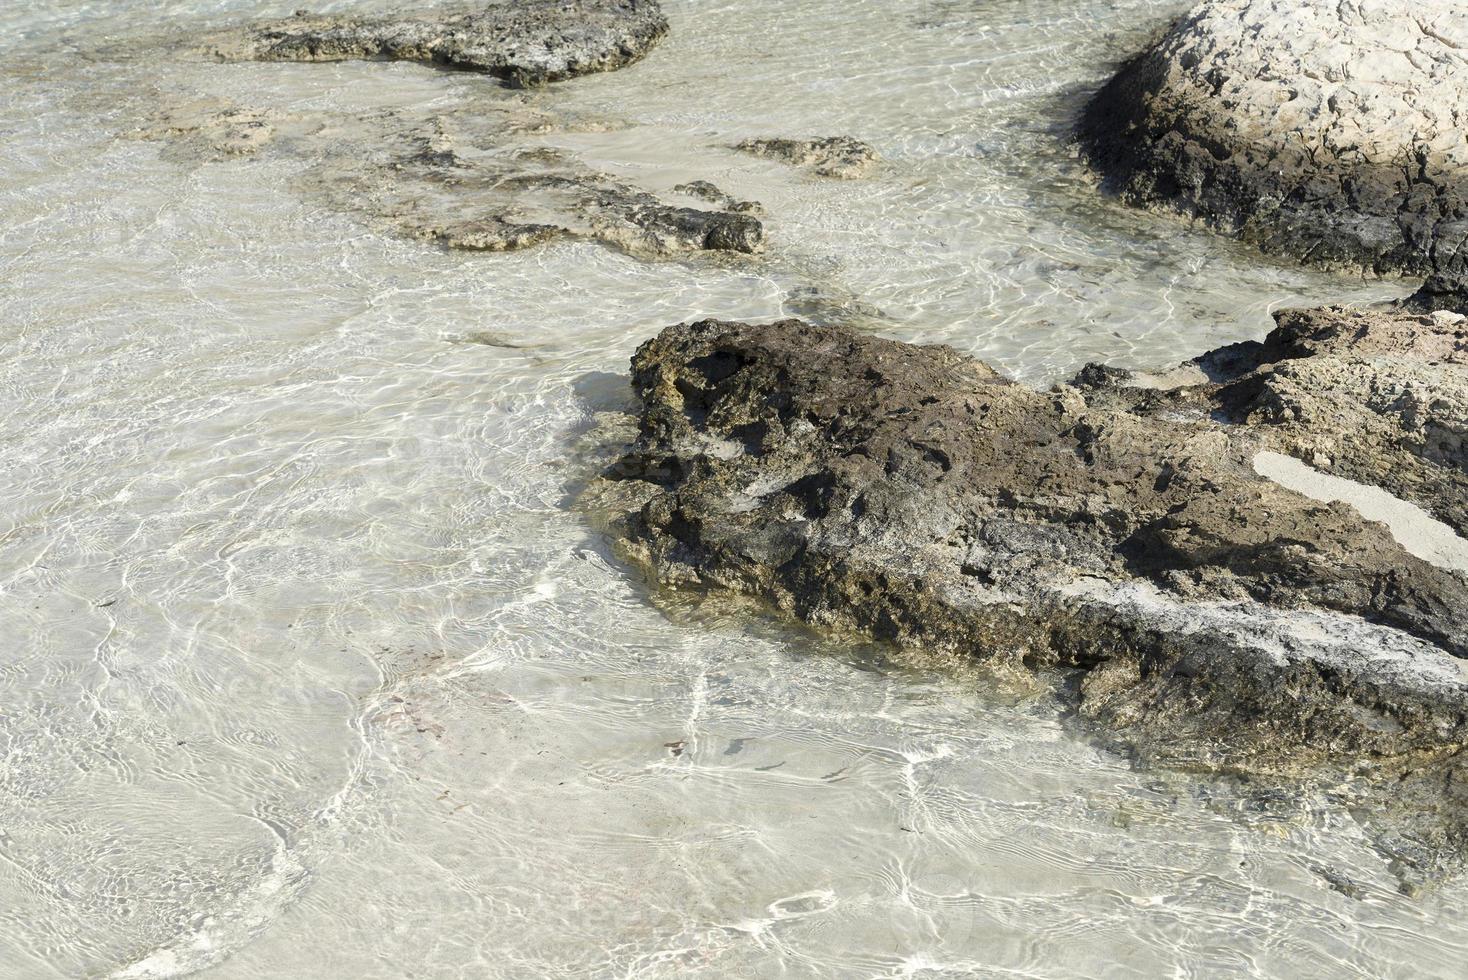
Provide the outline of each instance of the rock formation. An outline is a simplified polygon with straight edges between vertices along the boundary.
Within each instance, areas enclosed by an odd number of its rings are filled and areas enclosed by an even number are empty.
[[[762,207],[758,202],[738,200],[707,180],[696,180],[674,186],[673,191],[704,202],[712,204],[724,211],[755,214],[762,213]]]
[[[1031,667],[1079,669],[1079,714],[1146,758],[1273,774],[1323,762],[1401,776],[1426,765],[1456,767],[1453,755],[1468,737],[1468,573],[1421,556],[1347,503],[1322,503],[1260,474],[1260,454],[1291,451],[1336,472],[1380,481],[1460,531],[1468,517],[1461,440],[1468,383],[1468,342],[1462,317],[1328,310],[1286,314],[1267,342],[1218,351],[1189,367],[1176,387],[1097,367],[1046,393],[1007,381],[982,363],[944,347],[918,347],[793,320],[761,325],[706,321],[671,327],[636,352],[632,383],[642,402],[637,441],[585,498],[634,557],[666,585],[731,588],[812,624],[857,631],[902,644]],[[1446,820],[1440,833],[1461,843],[1463,821]]]
[[[880,160],[874,148],[863,142],[850,137],[838,136],[805,140],[777,138],[751,139],[738,143],[734,148],[757,156],[779,160],[790,165],[810,170],[820,176],[842,179],[855,179],[866,176]]]
[[[225,104],[217,99],[184,100],[157,108],[132,136],[169,141],[169,156],[183,162],[204,162],[234,157],[277,155],[309,163],[297,186],[308,194],[390,231],[460,249],[506,251],[564,239],[592,240],[646,257],[682,256],[704,252],[748,254],[763,248],[764,232],[756,203],[735,201],[704,180],[683,185],[677,192],[712,208],[668,200],[587,167],[568,154],[529,140],[562,127],[555,117],[527,106],[526,95],[495,90],[466,111],[449,111],[427,120],[406,118],[392,109],[354,113]],[[206,47],[214,56],[227,59],[287,60],[394,59],[490,73],[519,84],[555,81],[588,72],[614,70],[639,58],[663,36],[668,26],[655,0],[525,0],[461,12],[388,19],[300,16],[291,20],[243,28],[212,39]]]
[[[1329,267],[1438,277],[1433,291],[1419,298],[1430,307],[1461,306],[1468,297],[1468,33],[1468,2],[1457,0],[1205,0],[1176,22],[1159,42],[1128,63],[1086,108],[1078,130],[1083,146],[1108,187],[1130,203],[1173,208],[1266,249]]]
[[[451,69],[489,73],[516,85],[534,85],[619,68],[639,59],[659,42],[669,28],[656,0],[519,0],[484,5],[471,12],[444,12],[386,18],[298,15],[291,19],[252,26],[244,30],[210,39],[206,46],[212,55],[226,60],[323,61],[362,59],[409,61]]]
[[[754,253],[763,248],[764,236],[762,222],[745,211],[703,209],[672,204],[606,175],[583,169],[559,154],[533,153],[476,159],[412,156],[397,160],[389,170],[357,170],[352,177],[336,173],[322,182],[322,192],[345,208],[367,208],[370,213],[388,219],[400,232],[455,248],[492,251],[513,250],[557,239],[589,239],[648,257],[673,256],[699,252]]]
[[[1468,537],[1468,317],[1449,312],[1424,315],[1333,308],[1281,311],[1276,329],[1262,342],[1224,347],[1197,360],[1195,367],[1218,383],[1159,391],[1109,379],[1105,386],[1087,388],[1092,405],[1107,404],[1160,418],[1183,412],[1201,412],[1250,431],[1274,449],[1336,476],[1385,489],[1433,514],[1459,535]]]

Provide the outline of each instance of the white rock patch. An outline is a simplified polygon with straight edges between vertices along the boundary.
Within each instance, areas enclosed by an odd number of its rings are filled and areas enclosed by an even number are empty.
[[[1350,504],[1366,519],[1386,524],[1395,539],[1409,553],[1440,568],[1468,573],[1468,542],[1447,525],[1435,519],[1423,509],[1380,488],[1325,474],[1290,456],[1272,452],[1261,452],[1254,457],[1253,465],[1256,473],[1289,489],[1324,503],[1340,501]]]

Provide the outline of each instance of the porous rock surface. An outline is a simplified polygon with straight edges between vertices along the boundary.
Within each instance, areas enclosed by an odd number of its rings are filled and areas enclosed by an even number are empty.
[[[757,202],[740,200],[727,193],[709,181],[703,180],[695,180],[672,187],[673,192],[714,205],[720,209],[726,211],[758,214],[762,212],[762,206]]]
[[[812,139],[765,138],[748,139],[736,144],[734,148],[756,156],[778,160],[793,166],[809,170],[820,176],[842,179],[856,179],[866,176],[880,160],[876,150],[864,142],[845,135]]]
[[[1346,503],[1319,503],[1256,474],[1253,459],[1266,448],[1326,451],[1347,470],[1373,474],[1408,463],[1400,485],[1443,514],[1463,515],[1462,454],[1443,456],[1440,432],[1461,426],[1460,402],[1407,404],[1398,388],[1446,376],[1463,392],[1465,346],[1460,324],[1435,317],[1321,311],[1286,316],[1267,343],[1219,352],[1208,365],[1221,376],[1168,391],[1143,387],[1133,375],[1092,367],[1073,383],[1042,392],[1008,381],[982,363],[946,347],[919,347],[796,320],[756,325],[709,320],[672,327],[638,349],[632,383],[642,403],[637,440],[584,498],[632,556],[667,586],[719,587],[757,598],[800,620],[914,646],[1029,667],[1078,668],[1080,715],[1144,757],[1174,763],[1276,774],[1323,763],[1365,768],[1403,783],[1433,828],[1417,837],[1462,843],[1465,790],[1458,756],[1468,732],[1468,578],[1408,554],[1385,526],[1367,521]],[[1372,381],[1369,373],[1387,360],[1401,371]]]
[[[763,223],[745,211],[696,208],[669,203],[607,175],[576,166],[559,153],[529,152],[496,159],[413,155],[397,160],[390,171],[358,171],[354,179],[336,180],[328,191],[346,207],[368,205],[375,213],[393,221],[401,232],[459,249],[507,251],[558,239],[591,239],[634,254],[655,257],[710,252],[753,254],[763,248]]]
[[[290,19],[251,26],[238,32],[213,38],[205,45],[214,56],[227,60],[330,61],[357,59],[402,60],[459,70],[484,72],[518,85],[540,84],[620,68],[643,57],[667,32],[668,24],[656,0],[513,0],[481,5],[470,11],[446,11],[388,18],[362,18],[300,14]]]
[[[1468,316],[1445,311],[1428,315],[1343,308],[1280,311],[1277,326],[1264,340],[1226,347],[1199,358],[1195,365],[1217,383],[1158,390],[1133,383],[1126,375],[1107,372],[1104,383],[1086,389],[1093,406],[1103,403],[1160,418],[1184,412],[1202,412],[1242,427],[1267,442],[1270,448],[1297,458],[1328,474],[1384,489],[1420,507],[1468,538]]]
[[[1079,129],[1082,145],[1110,188],[1132,203],[1175,208],[1274,252],[1330,267],[1438,276],[1438,306],[1463,304],[1468,271],[1468,1],[1445,0],[1205,0],[1177,21],[1160,41],[1128,63],[1086,108]]]

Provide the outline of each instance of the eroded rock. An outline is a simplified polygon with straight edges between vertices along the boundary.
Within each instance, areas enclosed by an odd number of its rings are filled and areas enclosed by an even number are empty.
[[[1388,394],[1396,380],[1378,378],[1380,398],[1359,398],[1370,367],[1388,360],[1463,384],[1463,335],[1441,317],[1386,317],[1364,331],[1349,310],[1287,316],[1267,343],[1214,356],[1207,367],[1227,376],[1166,391],[1141,387],[1125,372],[1090,370],[1080,383],[1041,392],[1007,381],[982,363],[944,347],[918,347],[793,320],[760,325],[707,321],[671,327],[637,351],[632,381],[642,404],[637,442],[585,498],[627,548],[664,585],[725,588],[757,598],[801,620],[914,646],[1027,666],[1079,669],[1080,714],[1148,759],[1276,774],[1326,762],[1413,785],[1413,834],[1445,847],[1463,842],[1463,786],[1454,756],[1468,735],[1468,577],[1420,558],[1346,503],[1321,504],[1256,472],[1255,458],[1272,447],[1312,452],[1330,435],[1333,467],[1378,473],[1375,462],[1340,462],[1377,452],[1417,468],[1398,483],[1441,514],[1462,513],[1461,459],[1439,459],[1424,427],[1458,425],[1433,402],[1412,407]],[[1342,439],[1340,429],[1370,418],[1372,428]],[[1298,414],[1275,407],[1308,396],[1310,408]],[[1290,369],[1316,369],[1297,391]]]
[[[1202,412],[1245,428],[1273,448],[1329,474],[1384,489],[1424,509],[1462,535],[1468,536],[1468,317],[1450,312],[1427,314],[1330,308],[1281,311],[1276,329],[1262,342],[1228,346],[1197,359],[1193,366],[1218,383],[1185,385],[1162,391],[1135,385],[1125,372],[1098,385],[1091,367],[1090,399],[1160,419],[1182,412]]]
[[[461,249],[503,252],[566,239],[593,240],[649,258],[703,253],[748,254],[761,250],[765,237],[755,204],[733,200],[703,180],[684,185],[679,193],[711,203],[711,208],[668,199],[586,166],[567,152],[537,142],[537,138],[564,128],[564,121],[530,103],[531,95],[493,88],[471,104],[426,120],[390,107],[368,107],[360,112],[235,105],[216,99],[175,97],[153,110],[132,136],[169,141],[168,155],[181,161],[208,162],[232,156],[276,157],[306,164],[295,186],[305,193],[393,232]],[[217,58],[267,61],[400,60],[489,73],[518,84],[548,82],[623,67],[645,54],[668,29],[656,0],[520,0],[460,10],[393,18],[307,16],[239,29],[210,39],[204,47]]]
[[[456,248],[493,251],[512,250],[561,238],[595,240],[638,255],[671,256],[707,251],[750,254],[762,249],[764,238],[762,223],[748,213],[699,209],[670,204],[608,176],[581,168],[558,156],[515,154],[446,161],[442,156],[414,156],[396,161],[389,171],[365,171],[350,179],[334,173],[324,190],[346,207],[365,207],[392,221],[401,232]]]
[[[748,139],[737,144],[736,149],[761,157],[775,159],[794,166],[813,171],[817,175],[841,179],[856,179],[866,176],[880,160],[876,150],[868,144],[850,137],[837,136],[804,140],[777,138]]]
[[[645,257],[676,257],[701,253],[750,254],[762,250],[765,230],[749,205],[730,201],[726,209],[693,207],[669,200],[587,167],[572,155],[533,141],[559,125],[552,115],[512,102],[494,102],[420,121],[389,110],[361,114],[272,110],[201,99],[165,107],[133,135],[169,142],[173,159],[209,162],[231,156],[280,157],[309,163],[296,184],[303,193],[391,232],[464,250],[513,251],[559,240],[590,240]]]
[[[1406,309],[1425,312],[1447,311],[1468,313],[1468,278],[1456,278],[1451,275],[1434,274],[1428,277],[1421,287],[1409,297],[1402,301],[1401,305]]]
[[[361,18],[299,14],[294,18],[253,26],[208,40],[206,47],[212,55],[225,60],[319,61],[363,59],[408,61],[457,70],[484,72],[517,85],[543,84],[595,72],[614,70],[640,59],[660,41],[669,28],[656,0],[519,0],[482,5],[473,11],[430,12],[393,18]]]
[[[740,200],[725,192],[711,182],[704,180],[696,180],[674,186],[673,191],[714,205],[721,210],[741,213],[760,214],[764,210],[758,202]]]
[[[1157,44],[1127,64],[1088,106],[1079,127],[1082,144],[1109,187],[1131,203],[1176,209],[1271,251],[1329,267],[1439,276],[1438,295],[1454,295],[1468,279],[1468,44],[1468,3],[1458,0],[1205,0],[1176,22]]]

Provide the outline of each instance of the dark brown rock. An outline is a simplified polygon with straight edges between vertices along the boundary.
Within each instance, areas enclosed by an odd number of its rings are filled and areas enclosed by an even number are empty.
[[[1369,418],[1374,423],[1336,445],[1337,459],[1372,453],[1421,464],[1401,485],[1443,515],[1463,504],[1460,462],[1390,434],[1405,424],[1398,402],[1358,398],[1358,379],[1379,357],[1396,358],[1404,371],[1442,367],[1461,384],[1465,372],[1461,332],[1443,318],[1391,315],[1365,331],[1348,310],[1288,316],[1267,343],[1209,359],[1222,378],[1159,391],[1127,373],[1092,369],[1080,383],[1041,392],[1007,381],[985,365],[945,347],[918,347],[793,320],[760,325],[707,321],[671,327],[637,351],[632,384],[642,403],[637,442],[590,490],[585,502],[664,586],[733,589],[811,624],[864,633],[900,644],[1026,667],[1080,670],[1079,713],[1109,737],[1152,760],[1277,775],[1324,763],[1411,785],[1413,834],[1457,848],[1464,826],[1444,800],[1468,724],[1468,576],[1410,553],[1388,528],[1343,503],[1321,503],[1259,474],[1256,458]],[[1294,367],[1320,365],[1304,390],[1289,389],[1280,399],[1315,399],[1300,415],[1261,408],[1262,393]],[[1354,403],[1352,416],[1331,416],[1333,406]]]

